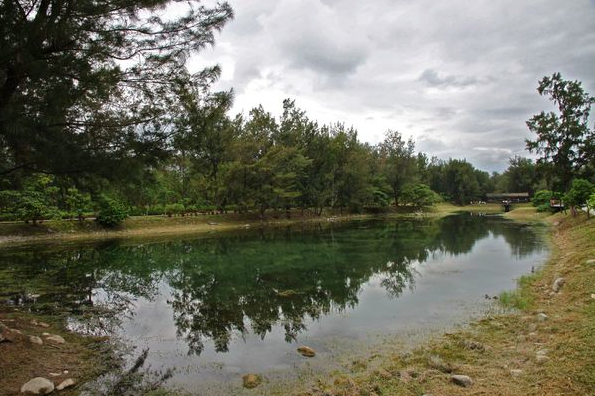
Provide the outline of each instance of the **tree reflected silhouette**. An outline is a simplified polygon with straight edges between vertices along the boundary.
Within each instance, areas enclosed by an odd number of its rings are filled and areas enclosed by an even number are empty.
[[[130,313],[134,301],[140,299],[153,300],[160,292],[160,285],[165,285],[172,293],[168,296],[178,337],[185,339],[191,354],[200,354],[210,339],[218,352],[226,352],[234,335],[245,335],[251,332],[263,339],[277,326],[283,327],[286,342],[290,342],[307,329],[307,323],[331,312],[339,312],[358,305],[358,293],[372,277],[380,277],[380,283],[391,297],[398,298],[406,288],[414,288],[415,277],[414,264],[443,254],[458,255],[470,252],[479,240],[492,236],[504,238],[510,247],[512,256],[523,257],[542,249],[541,241],[532,228],[491,216],[456,215],[437,220],[402,220],[395,222],[371,221],[330,225],[323,227],[262,230],[230,234],[223,237],[126,246],[111,241],[97,246],[74,247],[61,251],[43,250],[16,253],[0,252],[0,279],[3,283],[2,294],[5,298],[30,293],[43,294],[31,305],[35,309],[59,308],[75,316],[88,313],[91,307],[102,307],[93,315],[104,315],[107,309],[112,315],[120,316]]]

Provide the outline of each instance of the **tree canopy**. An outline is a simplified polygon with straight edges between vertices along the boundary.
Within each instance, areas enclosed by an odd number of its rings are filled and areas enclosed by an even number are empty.
[[[204,91],[220,71],[215,67],[190,75],[185,65],[190,54],[214,43],[214,33],[233,17],[232,8],[225,2],[207,8],[198,1],[148,0],[38,0],[7,0],[0,3],[0,148],[0,174],[8,174],[22,169],[32,172],[59,174],[97,174],[110,179],[124,174],[134,163],[155,161],[163,156],[169,142],[181,88],[189,86]],[[185,3],[186,13],[178,17],[168,17],[167,8],[172,3]]]

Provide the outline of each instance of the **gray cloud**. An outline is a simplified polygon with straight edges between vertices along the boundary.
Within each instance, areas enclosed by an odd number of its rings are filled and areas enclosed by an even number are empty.
[[[595,94],[595,76],[591,70],[595,60],[595,3],[591,0],[575,0],[561,4],[555,0],[486,0],[437,2],[433,0],[377,0],[370,2],[351,0],[230,0],[237,16],[222,32],[214,49],[199,54],[192,63],[196,67],[220,62],[225,72],[219,87],[234,87],[236,94],[234,112],[247,111],[261,103],[270,111],[279,116],[283,97],[292,97],[312,117],[323,123],[340,121],[358,128],[360,139],[375,143],[381,140],[386,129],[396,129],[418,141],[418,148],[441,157],[464,157],[487,170],[501,170],[506,167],[508,155],[526,155],[524,139],[530,137],[525,122],[531,115],[552,108],[551,102],[536,93],[537,81],[559,70],[565,78],[581,80],[591,94]]]
[[[425,69],[421,74],[418,79],[418,81],[425,82],[428,86],[433,87],[457,87],[461,88],[469,86],[478,84],[478,80],[473,77],[469,77],[449,75],[440,76],[436,70],[430,69]]]

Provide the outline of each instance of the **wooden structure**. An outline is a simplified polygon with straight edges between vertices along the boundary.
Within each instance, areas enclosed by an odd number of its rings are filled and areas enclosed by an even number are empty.
[[[487,202],[498,203],[504,203],[505,201],[509,201],[509,203],[515,203],[528,202],[530,201],[530,197],[528,192],[524,192],[520,193],[487,193],[486,198]]]

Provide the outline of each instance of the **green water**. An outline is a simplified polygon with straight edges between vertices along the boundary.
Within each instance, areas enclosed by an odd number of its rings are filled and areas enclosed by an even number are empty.
[[[125,245],[115,240],[97,245],[73,245],[50,249],[32,248],[19,251],[0,250],[0,297],[7,305],[22,305],[33,310],[66,313],[72,328],[78,331],[119,335],[131,346],[150,349],[148,360],[154,368],[173,368],[177,371],[170,383],[192,391],[206,384],[238,385],[241,374],[295,371],[306,361],[294,351],[298,345],[307,344],[319,351],[316,360],[321,362],[339,352],[332,349],[338,342],[371,342],[374,335],[388,335],[451,324],[464,316],[469,306],[514,285],[514,279],[542,263],[547,253],[538,232],[534,228],[491,216],[456,215],[437,220],[366,221],[301,228],[297,226],[281,229],[244,231],[220,236],[145,244]]]

